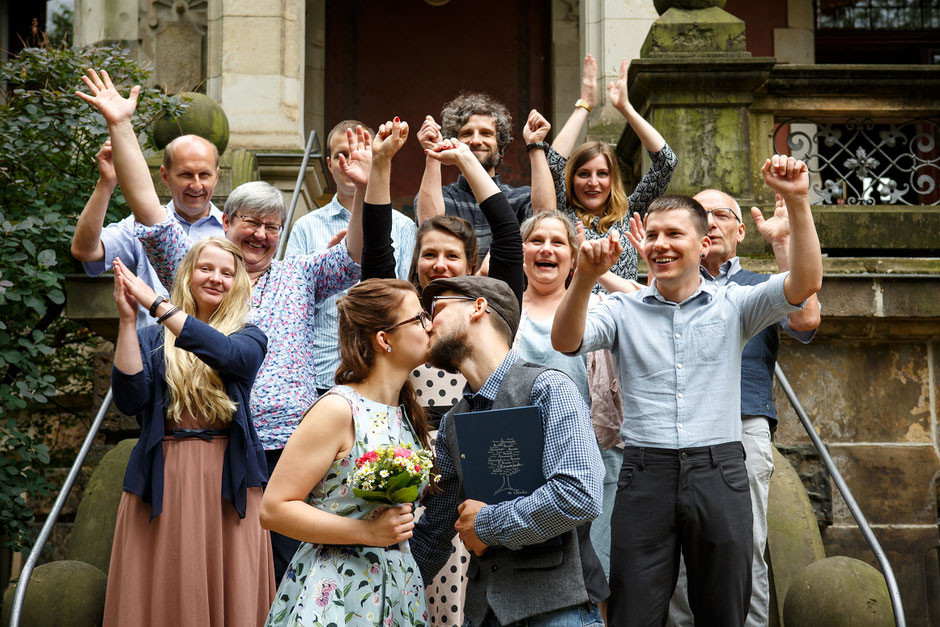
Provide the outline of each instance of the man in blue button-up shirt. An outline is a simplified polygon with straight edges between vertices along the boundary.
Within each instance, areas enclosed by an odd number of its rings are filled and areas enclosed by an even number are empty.
[[[752,520],[741,434],[740,403],[741,350],[748,339],[797,308],[820,288],[822,276],[821,254],[809,203],[807,166],[792,158],[774,155],[761,169],[766,183],[783,197],[791,211],[790,270],[756,286],[718,285],[701,277],[699,266],[711,247],[705,210],[694,199],[671,195],[655,201],[648,210],[643,247],[654,281],[651,286],[628,295],[616,294],[587,313],[588,299],[595,280],[608,270],[621,253],[617,235],[583,243],[573,281],[555,316],[552,337],[555,349],[572,354],[610,348],[617,356],[623,393],[624,421],[621,434],[626,446],[612,522],[610,622],[619,626],[663,624],[682,552],[688,569],[690,602],[697,624],[744,625],[750,596]]]
[[[99,168],[99,177],[94,190],[77,222],[71,248],[72,256],[82,262],[85,272],[90,276],[97,276],[112,267],[114,259],[118,258],[160,296],[168,297],[166,288],[162,285],[134,231],[135,220],[133,214],[102,229],[111,196],[117,184],[112,158],[111,143],[109,139],[96,156]],[[212,143],[197,135],[183,135],[170,142],[165,149],[163,163],[160,169],[162,180],[170,190],[171,200],[165,207],[168,216],[174,216],[193,242],[212,236],[223,237],[222,214],[211,202],[218,179],[219,165],[219,152]],[[155,324],[155,319],[142,309],[138,313],[137,327]]]
[[[746,344],[742,354],[741,393],[742,443],[745,449],[753,520],[752,590],[746,623],[747,627],[760,627],[768,624],[770,594],[768,568],[764,555],[767,539],[766,519],[770,481],[774,469],[771,433],[777,422],[772,396],[774,371],[779,345],[779,331],[804,344],[812,340],[820,321],[818,300],[815,295],[807,299],[803,309],[794,312],[761,331]],[[756,285],[770,279],[770,275],[755,273],[742,268],[736,250],[746,234],[741,209],[732,197],[718,190],[708,189],[694,195],[708,213],[710,249],[702,264],[703,271],[718,284]],[[751,211],[760,235],[772,246],[779,272],[789,270],[789,223],[787,207],[778,194],[773,217],[765,220],[757,207]],[[695,623],[688,603],[685,570],[682,566],[670,609],[670,623],[676,627],[690,626]]]
[[[298,219],[292,227],[285,251],[285,256],[308,255],[323,251],[340,241],[349,225],[353,204],[358,202],[360,211],[363,200],[364,188],[357,197],[357,187],[342,171],[339,156],[344,155],[347,159],[349,151],[346,131],[361,126],[371,134],[375,133],[359,120],[345,120],[335,125],[328,134],[327,143],[329,154],[327,164],[337,190],[330,203]],[[316,373],[315,385],[321,394],[333,387],[335,372],[340,363],[338,342],[338,317],[337,300],[349,290],[345,290],[317,303],[314,315],[315,319],[313,356]],[[394,248],[396,277],[407,280],[414,246],[416,227],[413,221],[403,214],[393,210],[391,235]]]

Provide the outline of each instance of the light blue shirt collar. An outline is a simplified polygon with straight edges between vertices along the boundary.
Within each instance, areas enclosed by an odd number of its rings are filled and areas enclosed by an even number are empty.
[[[705,277],[700,276],[700,282],[698,287],[694,293],[680,303],[675,303],[669,300],[660,293],[656,285],[656,280],[654,279],[652,284],[640,290],[638,294],[641,300],[648,303],[653,299],[657,300],[665,304],[675,305],[677,304],[681,305],[694,299],[701,293],[707,294],[709,299],[713,297],[717,288],[714,282],[705,280]]]
[[[207,222],[212,221],[216,222],[221,228],[222,220],[223,212],[218,209],[214,204],[210,202],[209,213],[204,217],[192,223],[189,222],[175,210],[174,202],[171,198],[165,206],[166,210],[178,220],[187,231],[192,226],[201,225]]]

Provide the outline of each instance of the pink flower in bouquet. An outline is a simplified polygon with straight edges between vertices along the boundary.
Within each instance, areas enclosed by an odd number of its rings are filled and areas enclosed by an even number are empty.
[[[393,452],[395,457],[409,458],[413,455],[413,451],[411,449],[404,447],[396,447]]]
[[[378,458],[378,453],[374,450],[366,453],[356,460],[356,465],[359,466],[366,462],[375,462]]]

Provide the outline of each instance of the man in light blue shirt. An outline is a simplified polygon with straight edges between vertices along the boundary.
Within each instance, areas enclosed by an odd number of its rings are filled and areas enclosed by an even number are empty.
[[[134,215],[102,228],[111,196],[117,184],[112,158],[110,139],[96,155],[99,168],[99,177],[94,191],[77,222],[71,248],[72,256],[82,262],[88,276],[97,276],[110,269],[115,258],[119,259],[158,294],[166,298],[168,294],[149,262],[146,254],[134,233]],[[184,135],[173,140],[165,149],[161,176],[171,193],[171,200],[165,207],[167,213],[177,219],[192,241],[212,236],[224,237],[222,213],[210,202],[218,180],[219,154],[214,144],[196,135]],[[137,328],[155,323],[155,319],[142,309],[138,313]]]
[[[338,159],[341,154],[348,158],[348,146],[346,130],[361,126],[374,136],[374,132],[358,120],[344,120],[333,127],[327,138],[329,153],[327,163],[337,191],[328,205],[313,211],[295,222],[286,245],[285,256],[313,254],[327,249],[341,240],[349,224],[353,203],[361,204],[364,197],[364,189],[358,196],[356,186],[343,173]],[[314,363],[316,370],[316,387],[321,394],[333,386],[335,373],[339,364],[337,300],[347,292],[343,291],[317,303],[315,311],[315,326]],[[392,238],[396,263],[396,276],[401,279],[408,279],[415,239],[416,226],[411,219],[397,211],[392,211]]]
[[[809,207],[807,166],[792,158],[775,155],[761,168],[766,183],[784,198],[790,210],[790,273],[778,274],[757,286],[717,285],[701,276],[699,266],[711,248],[706,212],[696,200],[680,196],[663,196],[648,208],[645,240],[633,242],[644,250],[654,283],[633,294],[616,294],[587,313],[587,304],[594,282],[614,264],[621,252],[617,234],[582,244],[575,276],[556,313],[552,333],[553,347],[563,352],[582,353],[603,348],[612,350],[617,357],[623,398],[624,420],[621,435],[626,446],[612,522],[610,624],[628,626],[664,623],[676,578],[680,551],[686,562],[689,582],[689,598],[696,624],[744,625],[750,597],[752,546],[752,517],[741,435],[740,392],[741,352],[748,339],[796,309],[820,288],[822,277],[821,251]]]

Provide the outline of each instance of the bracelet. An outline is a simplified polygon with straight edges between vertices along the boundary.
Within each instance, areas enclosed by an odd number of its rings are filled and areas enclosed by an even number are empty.
[[[535,149],[539,149],[545,151],[547,151],[550,147],[549,143],[543,142],[534,142],[526,145],[527,152]]]
[[[157,317],[157,313],[156,313],[158,306],[162,303],[166,301],[166,298],[161,295],[157,295],[155,299],[149,308],[149,314],[153,317]]]
[[[592,111],[593,107],[586,101],[580,98],[575,102],[575,108],[583,108],[589,113]]]
[[[157,324],[161,324],[165,322],[169,318],[180,311],[180,306],[175,306],[157,320]]]

